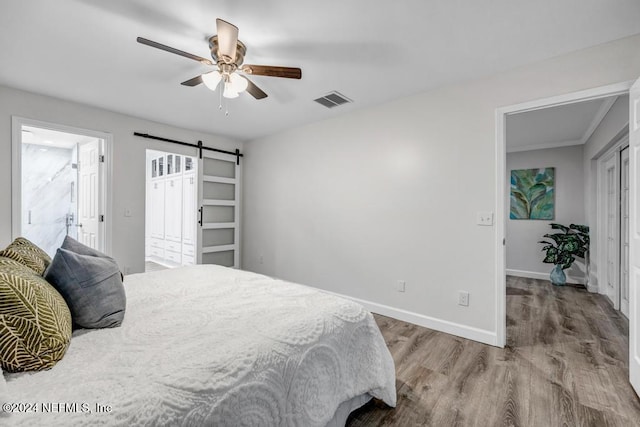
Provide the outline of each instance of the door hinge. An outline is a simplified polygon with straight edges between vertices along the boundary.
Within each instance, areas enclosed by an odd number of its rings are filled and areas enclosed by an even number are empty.
[[[99,162],[104,163],[105,159],[105,156],[103,155],[99,155]]]
[[[99,222],[104,222],[104,215],[99,215]]]

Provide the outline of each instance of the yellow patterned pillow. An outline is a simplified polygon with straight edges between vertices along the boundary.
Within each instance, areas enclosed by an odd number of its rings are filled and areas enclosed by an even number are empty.
[[[19,273],[37,275],[35,271],[21,263],[12,259],[6,257],[0,256],[0,271],[4,272],[9,271]]]
[[[41,277],[31,271],[25,270],[5,258],[0,258],[0,365],[4,371],[15,372],[47,369],[53,366],[64,356],[71,339],[72,325],[70,311],[61,295]]]
[[[6,249],[0,252],[0,257],[7,257],[19,262],[35,271],[38,274],[42,276],[44,272],[51,262],[51,258],[40,248],[25,238],[21,237],[17,237]]]

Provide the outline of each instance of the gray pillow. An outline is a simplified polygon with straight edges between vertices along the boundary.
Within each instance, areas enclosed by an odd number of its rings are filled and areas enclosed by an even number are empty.
[[[74,325],[83,328],[103,328],[120,326],[124,317],[126,305],[126,298],[121,276],[115,260],[86,246],[77,248],[93,254],[80,254],[64,248],[65,244],[57,250],[55,257],[46,271],[44,277],[48,282],[54,286],[63,297],[69,307]],[[72,241],[66,247],[74,246]],[[78,241],[74,243],[81,245]]]
[[[96,257],[107,258],[111,260],[115,263],[114,259],[99,251],[83,244],[72,238],[67,235],[64,240],[61,248],[83,255],[88,255]],[[121,280],[124,281],[124,276],[120,270]]]
[[[113,259],[102,252],[85,245],[74,239],[69,236],[65,236],[65,238],[61,246],[61,248],[83,255],[88,255],[96,257],[106,258]]]

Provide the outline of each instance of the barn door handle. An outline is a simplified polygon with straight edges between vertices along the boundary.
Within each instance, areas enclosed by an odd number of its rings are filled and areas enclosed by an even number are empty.
[[[200,207],[199,209],[199,213],[200,217],[198,223],[201,227],[203,224],[203,207]]]

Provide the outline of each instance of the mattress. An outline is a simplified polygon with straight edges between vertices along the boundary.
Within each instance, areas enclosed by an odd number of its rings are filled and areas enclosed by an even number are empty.
[[[75,331],[66,356],[50,370],[32,373],[6,374],[11,416],[1,419],[3,424],[21,426],[90,425],[191,426],[209,425],[224,426],[326,426],[343,403],[377,398],[394,407],[396,402],[394,363],[372,315],[359,304],[309,287],[277,280],[258,274],[211,265],[199,265],[126,276],[127,310],[122,327],[111,329]]]

